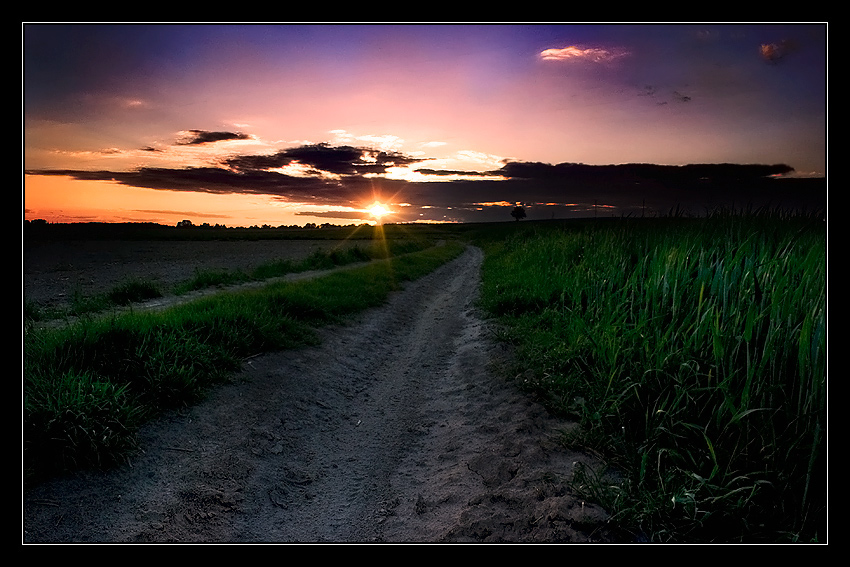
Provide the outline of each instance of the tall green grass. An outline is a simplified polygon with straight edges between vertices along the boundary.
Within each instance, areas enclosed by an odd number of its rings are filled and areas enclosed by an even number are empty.
[[[703,218],[630,219],[519,230],[511,237],[487,240],[482,304],[502,322],[506,339],[515,345],[517,366],[513,369],[527,387],[557,412],[577,418],[582,426],[579,442],[602,453],[626,476],[622,485],[593,488],[623,528],[652,541],[814,541],[825,537],[826,474],[826,231],[823,219],[764,211],[756,214],[726,213]]]
[[[188,405],[200,399],[208,389],[227,380],[240,367],[243,358],[267,351],[282,350],[317,341],[316,327],[345,320],[352,314],[383,303],[391,291],[399,289],[403,282],[419,278],[460,253],[462,245],[453,243],[375,262],[340,273],[294,283],[280,282],[242,292],[222,292],[159,312],[124,312],[101,318],[91,317],[59,329],[29,328],[24,337],[23,455],[26,484],[37,482],[59,472],[93,466],[107,466],[121,461],[133,449],[138,425],[165,409]]]
[[[389,258],[393,256],[422,250],[432,245],[428,239],[408,239],[380,240],[366,244],[359,242],[352,245],[346,245],[328,250],[317,250],[302,259],[278,259],[263,263],[249,270],[236,269],[230,270],[196,270],[192,277],[176,286],[175,291],[178,295],[193,291],[212,287],[232,285],[252,281],[260,281],[295,273],[316,270],[324,270],[356,263]]]
[[[118,306],[124,306],[163,296],[157,284],[148,281],[135,278],[131,278],[116,285],[107,292],[93,295],[85,295],[78,289],[73,291],[68,308],[58,308],[44,309],[38,303],[25,299],[23,307],[23,317],[25,326],[30,326],[40,321],[70,317],[80,317],[103,312]]]
[[[422,250],[432,245],[431,239],[395,233],[393,240],[379,239],[373,242],[358,241],[327,250],[317,250],[302,259],[280,259],[268,261],[249,269],[198,269],[187,279],[174,286],[173,292],[177,295],[210,288],[262,281],[295,273],[316,270],[323,270],[400,255]],[[24,325],[31,326],[40,321],[96,315],[118,307],[129,305],[164,296],[160,286],[154,282],[132,278],[118,284],[103,294],[86,295],[75,289],[68,307],[45,309],[36,303],[25,299],[23,307]]]

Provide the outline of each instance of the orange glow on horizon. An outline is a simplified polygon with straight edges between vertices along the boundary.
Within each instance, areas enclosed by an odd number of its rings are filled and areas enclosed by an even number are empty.
[[[51,223],[97,222],[115,223],[130,222],[149,222],[173,226],[185,218],[196,224],[223,224],[229,227],[260,225],[303,225],[312,219],[296,214],[304,204],[293,205],[254,195],[217,194],[183,191],[173,191],[137,188],[110,181],[79,181],[70,177],[26,175],[24,182],[24,220],[43,219]]]
[[[24,175],[24,220],[42,219],[50,223],[72,223],[101,222],[105,223],[146,222],[172,226],[183,220],[189,220],[194,224],[224,225],[228,227],[271,226],[302,226],[327,222],[344,225],[351,223],[380,224],[397,213],[375,193],[370,204],[361,209],[299,202],[289,202],[269,196],[236,194],[219,194],[184,191],[155,190],[128,186],[112,181],[83,181],[64,176]],[[341,213],[338,218],[330,214],[336,211]],[[361,213],[353,217],[352,212]]]

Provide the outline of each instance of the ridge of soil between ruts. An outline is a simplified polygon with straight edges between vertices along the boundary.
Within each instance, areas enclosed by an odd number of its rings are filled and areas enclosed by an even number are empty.
[[[493,361],[504,355],[475,306],[483,253],[471,245],[460,257],[393,294],[386,305],[368,311],[348,325],[322,329],[320,346],[266,354],[250,359],[231,383],[216,389],[199,405],[171,414],[144,427],[140,434],[141,451],[125,467],[105,472],[81,472],[43,484],[24,496],[24,542],[565,542],[614,541],[604,509],[574,497],[565,484],[577,463],[596,465],[589,456],[564,449],[556,439],[569,424],[554,418],[493,369]]]

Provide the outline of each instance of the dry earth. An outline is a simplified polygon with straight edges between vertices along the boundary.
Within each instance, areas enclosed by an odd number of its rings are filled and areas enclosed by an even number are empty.
[[[301,259],[316,251],[354,245],[354,243],[328,240],[187,241],[133,241],[76,240],[72,241],[37,241],[24,244],[24,292],[26,299],[45,307],[60,307],[68,304],[75,293],[88,296],[106,292],[132,278],[140,278],[158,283],[165,294],[175,285],[191,278],[196,270],[249,270],[265,262],[280,259]]]
[[[615,542],[604,510],[573,495],[566,484],[577,462],[596,465],[589,456],[564,449],[556,439],[569,424],[553,418],[496,371],[493,363],[506,355],[492,339],[489,323],[474,308],[483,253],[471,246],[461,257],[392,295],[387,305],[368,311],[351,324],[322,330],[322,346],[262,355],[246,361],[241,372],[194,407],[170,414],[146,426],[140,433],[140,451],[121,469],[103,472],[83,472],[43,484],[23,495],[23,542]],[[252,242],[232,257],[246,262],[245,248],[280,247],[280,243]],[[141,243],[150,250],[161,243]],[[214,255],[224,263],[225,252]]]

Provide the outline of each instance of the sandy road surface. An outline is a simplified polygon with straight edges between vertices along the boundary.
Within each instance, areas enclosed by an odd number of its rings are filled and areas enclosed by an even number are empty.
[[[40,486],[24,497],[23,542],[352,542],[607,541],[606,512],[571,495],[564,482],[577,462],[590,459],[561,449],[553,440],[565,426],[493,372],[488,362],[499,356],[499,349],[474,308],[482,253],[471,246],[461,257],[393,295],[387,305],[367,312],[351,325],[322,330],[322,346],[265,355],[248,360],[234,382],[215,390],[203,403],[150,424],[141,432],[141,452],[122,469],[105,473],[82,473]]]

